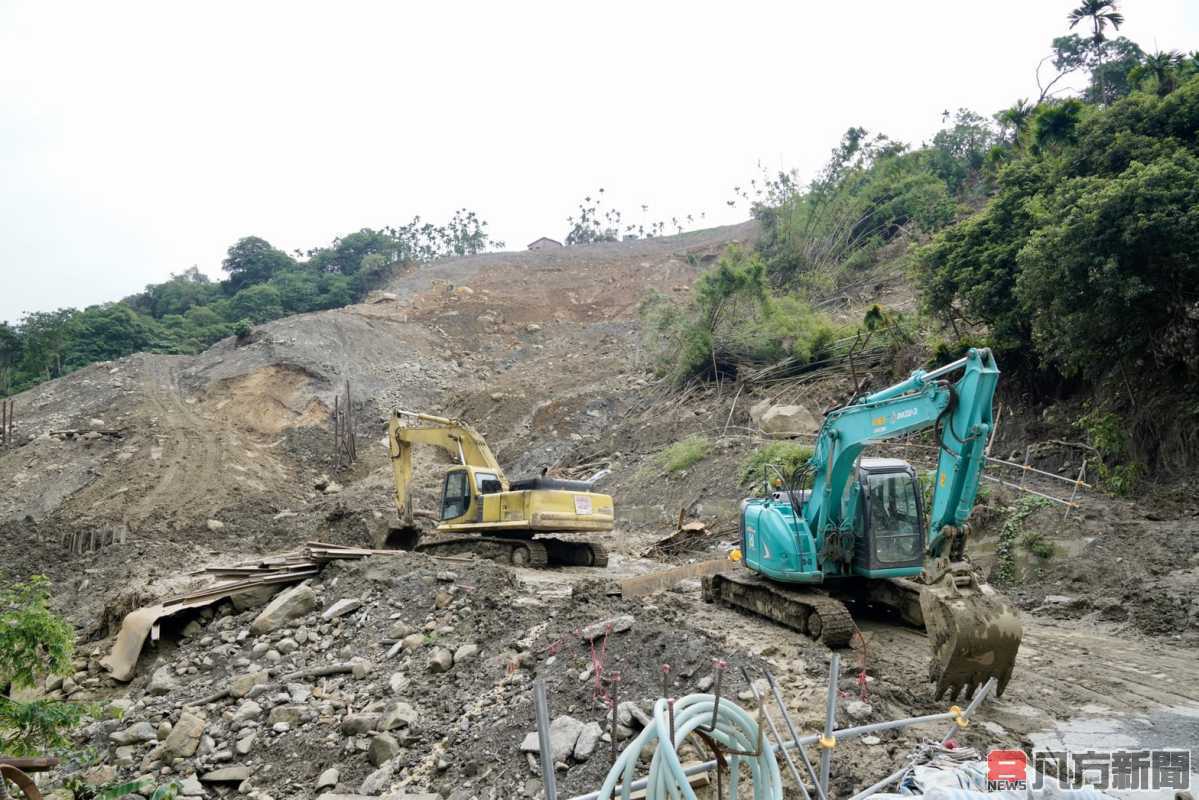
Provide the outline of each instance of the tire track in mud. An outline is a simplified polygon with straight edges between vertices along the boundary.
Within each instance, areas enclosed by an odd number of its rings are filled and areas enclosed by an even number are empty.
[[[152,487],[123,512],[124,523],[132,530],[137,530],[158,513],[165,513],[177,522],[181,512],[191,511],[199,516],[218,506],[223,496],[222,465],[222,442],[211,432],[211,424],[199,415],[184,401],[177,366],[160,359],[153,359],[148,364],[142,383],[148,411],[158,418],[159,436],[163,437],[161,461],[146,463],[155,465]]]

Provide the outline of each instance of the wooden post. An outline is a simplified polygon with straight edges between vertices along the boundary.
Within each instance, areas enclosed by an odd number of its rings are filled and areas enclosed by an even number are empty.
[[[7,398],[0,400],[0,446],[7,444],[7,427],[8,429],[7,418],[9,402]]]
[[[1082,464],[1068,503],[1066,509],[1063,519],[1068,518],[1071,510],[1075,507],[1075,501],[1079,488],[1083,481],[1085,475],[1086,459],[1084,455]]]
[[[1024,488],[1025,478],[1028,473],[1031,446],[1026,446],[1023,463],[1023,466],[1019,484],[1020,488]]]
[[[334,445],[334,456],[335,466],[340,467],[341,463],[340,454],[340,431],[339,427],[340,421],[340,395],[336,395],[333,413]]]

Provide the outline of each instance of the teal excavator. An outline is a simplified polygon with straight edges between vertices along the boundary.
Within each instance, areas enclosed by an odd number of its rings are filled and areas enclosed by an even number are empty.
[[[788,477],[772,466],[763,470],[764,496],[741,501],[739,568],[703,579],[705,598],[752,611],[834,647],[847,646],[856,629],[846,603],[886,606],[898,612],[907,622],[927,628],[933,653],[929,673],[938,697],[972,691],[994,676],[1000,694],[1009,682],[1023,630],[1017,613],[1004,597],[979,579],[965,557],[969,515],[973,508],[992,424],[992,402],[999,373],[990,349],[971,349],[964,358],[931,371],[916,370],[907,380],[878,392],[852,397],[846,404],[827,412],[811,459]],[[905,460],[862,456],[866,446],[932,428],[940,448],[929,509],[925,509],[915,470]]]

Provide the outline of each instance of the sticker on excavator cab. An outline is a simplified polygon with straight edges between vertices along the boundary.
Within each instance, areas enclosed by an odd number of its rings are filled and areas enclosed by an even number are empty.
[[[589,515],[593,513],[591,497],[584,495],[574,495],[574,499],[575,511],[577,515]]]
[[[885,425],[886,421],[886,417],[879,417],[872,419],[871,424],[877,426]]]

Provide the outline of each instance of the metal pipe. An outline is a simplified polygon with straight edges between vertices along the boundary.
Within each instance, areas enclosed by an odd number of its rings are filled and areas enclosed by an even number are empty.
[[[994,689],[997,684],[996,678],[992,677],[981,687],[977,690],[975,695],[961,716],[967,721],[979,705],[989,694]],[[945,745],[959,729],[959,724],[955,723],[941,740],[941,744]]]
[[[794,744],[799,751],[804,762],[809,776],[812,781],[818,796],[819,800],[828,800],[819,784],[818,777],[805,748],[799,737],[796,729],[772,674],[768,669],[764,672],[773,695],[779,707],[790,736]],[[782,749],[785,755],[787,748],[783,745]]]
[[[885,788],[894,782],[900,779],[905,772],[910,768],[906,764],[882,780],[850,798],[850,800],[864,800]]]
[[[841,729],[833,732],[834,738],[843,738],[872,731],[892,729],[955,718],[956,714],[946,713],[926,715],[887,722]],[[770,745],[776,751],[780,748],[789,749],[817,743],[822,738],[818,735],[810,735],[793,739],[780,745]],[[989,689],[997,682],[992,678],[979,690],[964,714],[968,716],[989,693]],[[717,766],[717,761],[714,759],[693,765],[684,769],[683,774],[689,776],[709,771]],[[646,788],[649,780],[642,778],[630,784],[630,792]],[[598,800],[598,791],[569,798],[569,800]],[[957,730],[956,724],[947,739]]]
[[[772,734],[780,746],[776,748],[772,745],[772,749],[781,750],[792,777],[802,794],[805,800],[811,800],[810,795],[791,756],[785,747],[780,747],[783,741],[772,718],[762,702],[751,682],[750,687],[753,692]]]
[[[538,734],[539,754],[545,791],[547,800],[557,800],[556,787],[556,777],[550,740],[550,727],[548,703],[544,678],[537,678],[534,683],[534,697],[535,711]]]
[[[835,738],[833,732],[836,716],[837,687],[840,669],[840,655],[834,651],[831,655],[830,663],[829,684],[827,698],[824,737],[821,741],[822,745],[820,765],[820,785],[826,797],[828,793],[828,786],[831,764],[831,748]]]

